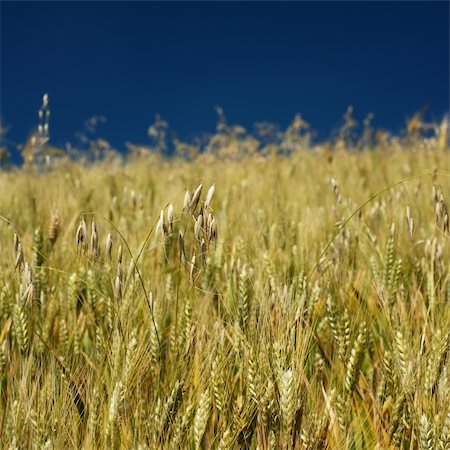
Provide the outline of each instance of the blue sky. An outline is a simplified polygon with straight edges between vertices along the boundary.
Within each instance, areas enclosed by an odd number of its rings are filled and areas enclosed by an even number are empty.
[[[229,121],[251,129],[253,122],[267,120],[286,127],[297,111],[318,131],[321,138],[327,138],[340,121],[347,105],[353,105],[356,117],[361,120],[369,111],[375,114],[375,124],[396,131],[404,125],[405,118],[425,106],[429,118],[441,118],[449,109],[449,3],[444,1],[412,2],[180,2],[2,2],[0,6],[1,21],[0,42],[0,112],[3,124],[9,126],[8,139],[13,143],[23,142],[37,124],[37,114],[44,91],[49,93],[52,116],[50,126],[51,139],[55,144],[62,145],[67,141],[76,142],[75,133],[82,128],[85,120],[94,115],[106,116],[107,122],[99,127],[98,134],[122,149],[125,141],[144,144],[149,142],[146,130],[158,112],[185,140],[201,132],[213,132],[216,120],[214,105],[223,106]]]

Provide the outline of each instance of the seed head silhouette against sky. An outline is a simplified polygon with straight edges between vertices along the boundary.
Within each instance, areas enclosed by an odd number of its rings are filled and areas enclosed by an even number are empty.
[[[411,2],[155,2],[0,2],[1,27],[0,113],[10,146],[24,142],[38,124],[37,113],[44,93],[49,92],[51,114],[50,131],[52,144],[62,146],[68,141],[76,143],[75,133],[83,128],[85,120],[98,114],[108,120],[98,128],[98,135],[110,141],[115,148],[123,149],[125,141],[148,145],[147,129],[158,112],[184,140],[204,132],[214,132],[216,122],[215,105],[223,107],[229,123],[238,123],[250,130],[256,121],[271,121],[285,128],[297,112],[318,131],[318,139],[328,139],[339,124],[348,105],[353,105],[356,118],[360,121],[370,112],[375,114],[374,125],[398,132],[413,113],[423,108],[427,118],[440,120],[449,109],[449,3],[445,1]]]

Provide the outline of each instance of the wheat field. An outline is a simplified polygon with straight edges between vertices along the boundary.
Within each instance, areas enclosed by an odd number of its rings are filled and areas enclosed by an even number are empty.
[[[436,141],[419,138],[379,144],[372,149],[300,148],[287,155],[230,153],[231,143],[224,155],[208,153],[186,159],[139,154],[124,163],[114,158],[92,163],[63,160],[44,171],[27,163],[23,168],[0,172],[0,447],[6,449],[122,448],[127,449],[326,449],[450,449],[450,257],[448,211],[450,192],[450,153]]]

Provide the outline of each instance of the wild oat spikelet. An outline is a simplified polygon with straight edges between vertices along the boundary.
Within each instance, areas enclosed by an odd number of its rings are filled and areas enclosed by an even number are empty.
[[[161,210],[160,215],[160,217],[157,224],[155,232],[156,232],[156,235],[160,235],[159,234],[163,237],[164,237],[166,228],[165,224],[164,215],[164,210]]]
[[[192,284],[195,284],[196,265],[196,257],[195,253],[194,253],[191,260],[190,271],[190,280]]]
[[[90,242],[92,255],[95,259],[99,257],[98,236],[97,231],[97,227],[95,222],[93,219],[91,226],[92,227],[91,238]]]
[[[183,212],[188,210],[190,206],[191,200],[190,194],[188,190],[186,190],[183,202],[183,209],[182,207]]]
[[[200,234],[202,229],[203,221],[203,217],[201,213],[197,218],[195,222],[194,229],[194,235],[197,241],[200,241]]]
[[[407,227],[410,239],[412,240],[414,228],[414,220],[411,216],[409,204],[406,209],[406,217]]]
[[[217,226],[216,219],[214,218],[212,218],[209,229],[208,238],[209,241],[212,241],[217,242],[217,236],[218,238],[217,230]]]
[[[200,184],[194,192],[190,203],[190,210],[191,214],[194,214],[195,211],[199,202],[202,189],[202,184]]]
[[[202,237],[200,246],[201,252],[201,258],[202,266],[204,269],[206,265],[206,261],[207,247],[204,238]]]
[[[54,246],[59,234],[60,223],[59,216],[58,212],[54,212],[51,216],[50,223],[48,231],[48,238],[52,246]]]
[[[15,263],[15,269],[21,268],[24,264],[24,257],[21,243],[19,242],[17,245],[17,251]]]
[[[122,245],[119,245],[117,255],[117,265],[120,266],[122,262]]]
[[[81,250],[81,249],[85,250],[87,245],[87,226],[85,221],[83,217],[77,229],[76,234],[76,242],[77,250]]]
[[[186,260],[185,248],[184,243],[184,239],[181,231],[179,231],[178,240],[179,250],[180,260],[184,263]]]
[[[134,273],[136,265],[135,262],[134,258],[131,258],[127,273],[126,278],[128,280],[130,280]]]
[[[215,183],[209,188],[205,201],[205,208],[208,208],[210,205],[214,196],[215,190]]]
[[[18,250],[18,246],[20,242],[19,238],[17,234],[18,233],[14,233],[14,251],[17,255]]]
[[[434,185],[433,187],[435,206],[436,222],[438,227],[442,227],[444,233],[449,232],[449,215],[447,206],[444,200],[444,196],[443,196],[442,192],[438,191]]]
[[[33,281],[33,272],[31,266],[26,262],[24,265],[23,274],[25,281],[26,285],[30,286]]]
[[[172,234],[173,229],[174,213],[174,209],[172,204],[169,204],[167,212],[168,230],[169,235],[171,232]]]
[[[119,301],[122,296],[122,284],[121,279],[119,274],[118,273],[115,279],[115,286],[114,284],[115,290],[114,289],[115,294],[115,299]]]
[[[111,233],[108,233],[105,246],[106,254],[108,257],[111,262],[112,260],[112,247],[113,243],[112,240]]]
[[[204,228],[209,240],[209,231],[212,219],[213,219],[213,216],[210,211],[208,211],[206,216],[206,211],[204,214]]]

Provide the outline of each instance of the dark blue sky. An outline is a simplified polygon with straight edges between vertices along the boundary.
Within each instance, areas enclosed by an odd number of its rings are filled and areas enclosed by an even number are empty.
[[[50,127],[52,142],[60,145],[67,141],[75,142],[74,133],[82,128],[84,120],[93,115],[105,115],[108,122],[99,127],[98,134],[123,149],[123,142],[148,143],[147,128],[158,111],[184,139],[203,131],[213,131],[216,120],[214,105],[222,105],[230,123],[239,123],[250,129],[255,121],[269,120],[285,127],[298,111],[325,139],[339,122],[348,104],[354,105],[356,118],[362,119],[370,110],[375,114],[375,124],[396,130],[403,126],[405,118],[424,106],[428,107],[428,117],[440,119],[449,109],[449,2],[263,2],[230,3],[214,2],[4,2],[0,3],[1,23],[1,121],[9,127],[8,138],[13,142],[23,142],[37,123],[37,114],[44,91],[49,93],[52,116]]]

